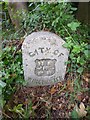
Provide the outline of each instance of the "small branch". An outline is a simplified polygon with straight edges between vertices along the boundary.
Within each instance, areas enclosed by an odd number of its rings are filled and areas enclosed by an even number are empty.
[[[10,116],[3,112],[2,113],[3,115],[12,120],[13,120]]]
[[[63,27],[67,33],[71,38],[74,43],[75,43],[74,39],[73,38],[70,34],[69,32],[63,24],[62,25]]]

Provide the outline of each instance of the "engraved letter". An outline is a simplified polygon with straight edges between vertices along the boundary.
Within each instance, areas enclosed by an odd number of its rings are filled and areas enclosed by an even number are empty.
[[[61,53],[57,56],[60,57],[61,55],[65,55],[62,53]]]
[[[35,53],[31,52],[29,52],[30,57],[36,56],[35,55]]]
[[[49,52],[51,48],[46,47],[46,51],[44,52]]]
[[[37,48],[41,50],[41,53],[45,52],[44,51],[43,52],[44,48]]]
[[[57,50],[55,50],[54,53],[54,55],[58,55],[59,51]]]

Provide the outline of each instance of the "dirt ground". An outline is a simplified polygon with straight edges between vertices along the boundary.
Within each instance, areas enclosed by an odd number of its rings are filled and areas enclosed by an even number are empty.
[[[35,119],[47,118],[57,120],[55,119],[66,118],[70,118],[71,113],[74,109],[77,104],[78,108],[80,107],[80,103],[83,103],[85,107],[86,107],[90,106],[90,102],[89,93],[87,91],[78,93],[78,90],[75,94],[73,83],[75,81],[69,80],[66,81],[60,82],[55,85],[51,86],[37,87],[25,87],[17,86],[17,90],[8,103],[10,105],[8,106],[12,108],[16,105],[21,104],[23,104],[24,109],[28,104],[29,106],[30,100],[32,103],[32,108],[34,112],[34,116],[33,117],[33,112],[31,112],[30,117],[30,119],[34,118]],[[82,88],[88,89],[89,87],[89,83],[83,79]],[[16,117],[17,116],[11,113],[13,112],[6,112],[10,118]],[[86,116],[85,115],[84,120],[87,115],[88,117],[88,115],[87,113]]]

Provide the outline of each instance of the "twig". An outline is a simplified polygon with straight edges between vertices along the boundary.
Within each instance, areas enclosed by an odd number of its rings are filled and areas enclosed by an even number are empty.
[[[66,85],[65,84],[59,92],[60,94],[65,88],[66,90]]]
[[[63,27],[67,33],[71,38],[74,43],[75,43],[74,39],[73,38],[70,34],[69,32],[63,24],[62,25]]]
[[[13,120],[10,116],[3,112],[1,113],[6,116],[8,118]]]
[[[19,43],[16,49],[13,54],[13,57],[15,57],[16,52],[21,49],[22,44],[24,40],[22,39]]]

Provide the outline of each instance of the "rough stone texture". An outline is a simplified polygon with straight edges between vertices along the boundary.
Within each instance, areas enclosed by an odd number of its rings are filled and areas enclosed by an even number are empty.
[[[65,48],[62,46],[65,42],[64,40],[55,34],[53,33],[42,31],[38,32],[35,32],[26,37],[26,38],[23,43],[22,48],[23,64],[24,74],[25,80],[26,80],[28,84],[26,85],[31,86],[38,86],[51,85],[61,81],[64,80],[64,79],[66,68],[65,62],[68,60],[69,51]]]

